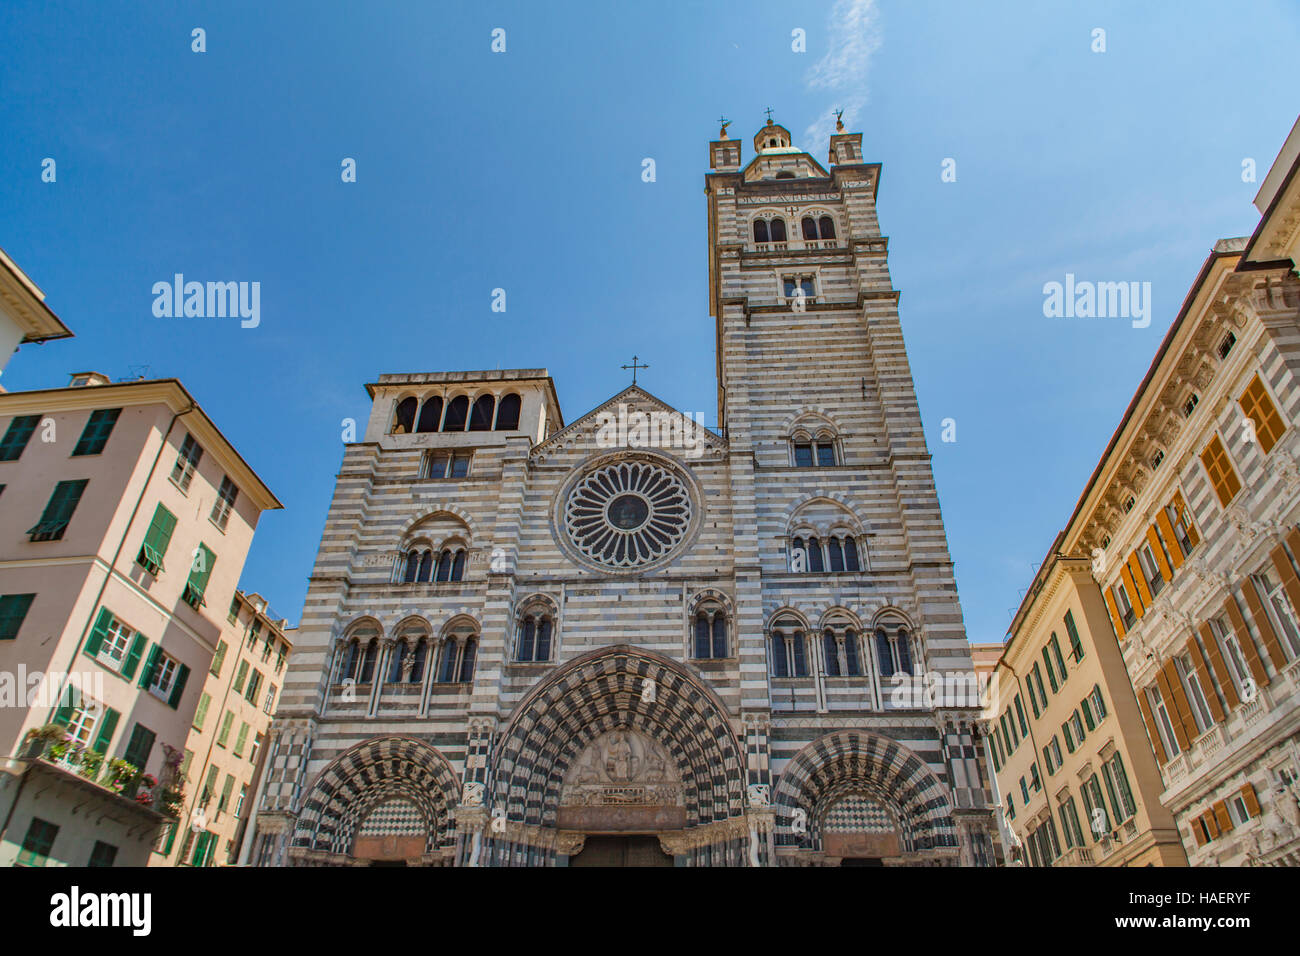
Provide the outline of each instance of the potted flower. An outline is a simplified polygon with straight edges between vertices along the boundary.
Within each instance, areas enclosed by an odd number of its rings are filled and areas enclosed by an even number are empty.
[[[125,788],[134,783],[140,773],[136,766],[121,758],[115,758],[109,763],[107,777],[104,784],[109,788],[118,793],[122,793]]]
[[[63,724],[50,723],[29,731],[25,738],[26,748],[24,756],[35,758],[42,756],[51,745],[66,740],[66,728]]]
[[[93,750],[87,750],[82,753],[80,763],[80,772],[83,776],[92,781],[96,780],[102,767],[104,760],[103,754]]]

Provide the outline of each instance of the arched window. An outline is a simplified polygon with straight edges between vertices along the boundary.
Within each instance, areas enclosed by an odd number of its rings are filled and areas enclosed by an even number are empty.
[[[416,642],[413,653],[413,662],[410,677],[410,683],[421,683],[423,680],[428,651],[428,642],[426,638],[422,637]]]
[[[830,216],[822,216],[819,220],[820,239],[835,239],[835,230],[833,221]]]
[[[457,582],[463,580],[464,572],[466,561],[466,551],[463,549],[458,549],[454,553],[451,570],[450,581]]]
[[[879,665],[879,671],[882,678],[891,677],[895,672],[893,646],[884,628],[877,628],[876,635],[877,654]]]
[[[458,680],[462,683],[472,683],[475,660],[477,643],[476,639],[471,637],[465,643],[462,650]]]
[[[824,562],[821,544],[817,538],[813,537],[808,539],[807,558],[807,568],[809,572],[816,573],[822,573],[824,570]]]
[[[459,642],[453,637],[449,637],[443,644],[437,679],[439,683],[455,683],[460,646]]]
[[[801,224],[802,230],[802,235],[804,240],[815,240],[818,238],[817,225],[816,221],[811,217],[804,217]]]
[[[851,629],[846,629],[843,639],[846,661],[846,674],[852,676],[858,676],[862,674],[858,644],[858,637],[857,632]]]
[[[432,581],[433,557],[433,552],[430,550],[423,550],[419,555],[419,566],[416,580],[420,583],[426,583]]]
[[[909,634],[905,627],[898,627],[891,636],[884,627],[879,627],[876,632],[877,654],[879,660],[881,676],[888,677],[898,674],[913,675],[913,667]]]
[[[798,622],[789,618],[779,620],[774,626],[771,641],[771,656],[772,676],[777,677],[807,677],[807,670],[805,636]]]
[[[393,646],[388,675],[386,679],[387,683],[398,683],[402,682],[403,663],[410,652],[406,641],[398,641]]]
[[[700,607],[695,616],[693,632],[693,656],[697,659],[723,659],[728,656],[727,619],[725,610],[720,604],[709,603]]]
[[[372,639],[366,644],[360,667],[360,671],[357,677],[357,682],[363,684],[369,683],[373,680],[378,648],[378,639]]]
[[[497,410],[495,430],[514,430],[518,429],[521,406],[521,399],[519,395],[514,393],[509,393],[502,398]]]
[[[474,402],[470,416],[468,431],[487,431],[492,429],[495,406],[495,397],[491,395],[482,395]]]
[[[845,536],[843,543],[844,549],[845,567],[848,572],[857,572],[861,570],[859,562],[858,552],[855,540],[851,537]]]
[[[401,579],[403,583],[414,583],[419,569],[419,551],[410,551],[403,557],[404,567]]]
[[[469,400],[467,396],[461,395],[452,399],[447,405],[446,414],[442,428],[444,432],[465,431]]]
[[[899,629],[895,638],[895,645],[898,657],[899,671],[909,675],[913,674],[910,646],[910,640],[908,632],[904,629]]]
[[[515,654],[515,661],[520,662],[545,662],[550,660],[553,623],[551,616],[543,607],[535,605],[524,613],[519,623]]]
[[[794,467],[833,467],[839,463],[835,437],[829,432],[820,432],[815,439],[801,430],[795,432],[790,438]]]
[[[825,672],[827,676],[840,676],[839,651],[839,642],[831,629],[827,628],[823,634],[823,649],[825,661]]]
[[[767,243],[769,239],[768,227],[766,221],[761,219],[755,219],[753,223],[753,229],[754,239],[756,243]]]
[[[443,405],[442,398],[437,395],[426,400],[421,408],[416,432],[437,432],[440,423]]]
[[[452,554],[450,550],[443,550],[440,554],[438,559],[435,580],[437,582],[446,582],[451,579],[452,565]]]
[[[770,229],[771,241],[776,242],[783,242],[787,241],[786,226],[784,220],[780,218],[774,218],[770,224]]]
[[[413,397],[407,397],[397,404],[392,430],[391,434],[408,434],[413,431],[418,403],[417,399]]]
[[[830,571],[833,573],[843,572],[845,568],[844,555],[841,540],[835,537],[828,538],[828,550]]]
[[[477,629],[468,624],[463,624],[448,632],[444,639],[436,673],[436,683],[466,683],[472,681],[477,647]]]
[[[347,643],[342,665],[337,678],[340,683],[349,679],[355,680],[357,667],[360,655],[359,650],[359,642],[355,638]]]

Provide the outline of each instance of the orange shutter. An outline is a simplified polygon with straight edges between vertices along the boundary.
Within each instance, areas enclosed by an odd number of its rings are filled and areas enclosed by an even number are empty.
[[[1174,729],[1177,741],[1181,749],[1187,749],[1191,741],[1187,728],[1186,717],[1190,718],[1174,663],[1171,659],[1157,674],[1157,681]]]
[[[1252,818],[1258,816],[1261,810],[1253,784],[1247,783],[1241,788],[1240,792],[1249,813]]]
[[[1250,635],[1243,616],[1234,598],[1229,596],[1223,608],[1229,617],[1252,675],[1257,685],[1262,687],[1270,683],[1266,670],[1259,656],[1253,640]]]
[[[1212,807],[1215,818],[1219,826],[1220,831],[1226,833],[1234,828],[1228,809],[1224,801],[1218,801]]]
[[[1175,569],[1181,568],[1186,556],[1182,550],[1181,544],[1174,532],[1173,526],[1166,510],[1162,508],[1157,515],[1157,524],[1164,539],[1168,544],[1169,555]]]
[[[1208,706],[1215,722],[1223,722],[1225,715],[1213,686],[1206,661],[1194,636],[1187,641],[1187,648],[1195,668]]]
[[[1275,669],[1280,673],[1288,663],[1253,579],[1247,577],[1242,583],[1242,590],[1254,621]]]
[[[1126,628],[1119,614],[1116,602],[1111,587],[1106,587],[1104,591],[1105,600],[1117,637],[1122,639],[1126,633]]]
[[[1140,707],[1154,751],[1160,763],[1165,763],[1169,760],[1164,749],[1162,741],[1158,733],[1145,689],[1138,691],[1137,696]]]
[[[1286,542],[1290,547],[1293,554],[1300,558],[1300,526],[1291,529],[1286,536]]]
[[[1155,526],[1150,526],[1147,530],[1147,537],[1149,545],[1159,568],[1166,581],[1171,581],[1173,572],[1167,559]]]
[[[1191,516],[1190,512],[1180,491],[1174,494],[1173,504],[1176,513],[1187,532],[1188,539],[1193,549],[1196,547],[1200,540]]]
[[[1135,550],[1129,557],[1127,564],[1131,576],[1136,584],[1146,606],[1150,607],[1152,603],[1152,596],[1146,579]]]
[[[1240,702],[1213,630],[1208,622],[1203,622],[1199,628],[1200,633],[1205,644],[1207,656],[1220,685],[1229,709],[1235,708]]]
[[[1279,544],[1270,554],[1270,556],[1293,608],[1300,609],[1300,582],[1288,556],[1285,547]]]
[[[1204,821],[1209,831],[1211,840],[1215,839],[1222,834],[1215,816],[1212,810],[1207,810],[1201,817]]]
[[[1135,612],[1138,618],[1143,617],[1146,610],[1145,606],[1134,582],[1132,573],[1127,563],[1121,566],[1121,576],[1124,582],[1127,586],[1127,590]]]
[[[1203,846],[1208,842],[1201,824],[1201,818],[1199,817],[1192,822],[1192,830],[1198,846]]]

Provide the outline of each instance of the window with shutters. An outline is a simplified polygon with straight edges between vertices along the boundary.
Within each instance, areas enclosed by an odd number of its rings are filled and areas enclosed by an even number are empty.
[[[1089,823],[1089,828],[1097,840],[1109,834],[1112,828],[1111,816],[1106,807],[1100,782],[1095,772],[1083,781],[1082,794],[1086,813]]]
[[[141,724],[135,723],[122,759],[142,771],[145,770],[152,752],[156,736],[154,732]]]
[[[94,731],[100,717],[104,711],[103,705],[83,693],[66,718],[68,736],[74,741],[84,747],[89,748],[92,744]]]
[[[227,527],[230,515],[238,495],[238,489],[228,476],[223,476],[218,495],[210,514],[210,519],[223,533]]]
[[[251,763],[256,763],[257,757],[265,737],[261,734],[256,734],[248,758]]]
[[[164,569],[163,560],[176,525],[176,517],[160,503],[156,508],[140,550],[135,561],[152,574],[156,575]]]
[[[18,636],[21,627],[36,595],[32,593],[24,594],[11,594],[0,596],[0,640],[15,640]]]
[[[1194,667],[1190,654],[1185,653],[1174,658],[1176,670],[1183,686],[1184,692],[1188,699],[1193,718],[1198,734],[1203,733],[1212,726],[1213,720],[1198,674]]]
[[[1076,742],[1081,745],[1085,739],[1084,723],[1081,717],[1079,707],[1072,712],[1068,722],[1073,731]]]
[[[1098,722],[1102,721],[1107,715],[1108,711],[1099,684],[1095,684],[1088,698],[1092,705],[1096,718]]]
[[[1070,645],[1070,656],[1076,663],[1084,659],[1085,653],[1075,621],[1071,611],[1067,610],[1064,616],[1064,622]]]
[[[233,685],[233,690],[237,693],[241,693],[243,689],[245,680],[250,666],[247,660],[241,659],[238,666],[236,676]],[[343,676],[354,676],[350,671]]]
[[[192,435],[186,434],[169,478],[183,493],[187,493],[203,452]]]
[[[224,640],[219,640],[210,669],[210,673],[215,676],[220,676],[223,666],[225,657],[228,650],[228,646]]]
[[[1125,628],[1131,629],[1136,620],[1136,613],[1128,595],[1126,587],[1123,582],[1117,582],[1113,589],[1117,603]]]
[[[1068,674],[1057,636],[1054,632],[1050,636],[1047,647],[1051,652],[1051,661],[1055,666],[1060,685],[1064,686],[1068,678]]]
[[[111,868],[114,864],[118,850],[116,846],[97,840],[94,845],[87,864],[88,868]]]
[[[1141,546],[1137,552],[1140,566],[1152,595],[1158,595],[1165,585],[1165,581],[1149,543]]]
[[[229,623],[233,625],[238,623],[239,606],[239,600],[238,595],[232,598],[227,618]]]
[[[22,842],[21,849],[16,858],[14,865],[28,867],[45,867],[59,830],[58,825],[33,816]]]
[[[1174,500],[1164,508],[1165,514],[1170,523],[1175,538],[1185,557],[1190,555],[1195,545],[1195,530],[1189,519],[1186,507],[1180,494]]]
[[[1066,750],[1069,753],[1073,753],[1076,747],[1074,734],[1071,722],[1068,720],[1061,725],[1062,736],[1064,737]]]
[[[1063,833],[1067,847],[1083,847],[1085,843],[1077,812],[1077,808],[1073,795],[1068,795],[1060,802],[1059,809]]]
[[[1300,655],[1300,622],[1283,585],[1271,569],[1266,568],[1251,576],[1257,590],[1262,597],[1276,633],[1283,638],[1282,644],[1289,658],[1293,659]]]
[[[235,716],[234,711],[228,710],[224,713],[216,740],[216,745],[223,748],[227,747]]]
[[[1241,700],[1246,694],[1247,688],[1253,686],[1246,661],[1236,635],[1221,616],[1209,619],[1208,623],[1221,652],[1222,657],[1237,696]]]
[[[21,455],[41,420],[41,415],[26,415],[13,417],[0,442],[0,462],[17,460]]]
[[[1121,824],[1132,818],[1136,813],[1136,805],[1120,753],[1116,750],[1110,758],[1103,763],[1103,772],[1114,809],[1116,823]]]
[[[100,454],[105,447],[122,408],[96,410],[92,413],[72,453],[72,457]]]
[[[262,707],[263,712],[269,715],[272,713],[277,693],[277,688],[273,686],[269,686]]]
[[[1210,482],[1221,505],[1226,507],[1241,489],[1241,483],[1220,437],[1216,434],[1202,451],[1200,458]]]
[[[242,757],[244,749],[247,743],[250,726],[247,722],[242,721],[232,752],[236,757]]]
[[[274,667],[277,674],[282,671],[287,657],[288,649],[287,645],[282,642],[278,642],[276,660]]]
[[[187,583],[183,595],[183,601],[196,610],[205,605],[205,592],[217,557],[205,544],[200,543],[194,554]]]
[[[47,504],[39,522],[27,531],[31,542],[61,540],[65,532],[88,483],[88,479],[78,479],[58,482]]]
[[[1040,653],[1053,695],[1059,691],[1059,685],[1056,671],[1051,659],[1049,648],[1045,645],[1040,649]]]
[[[249,678],[245,695],[245,699],[250,703],[256,704],[263,679],[263,675],[254,668]],[[370,682],[368,677],[366,682]]]
[[[201,696],[197,705],[192,725],[194,729],[201,732],[211,703],[211,695],[205,691]]]
[[[132,628],[114,616],[109,614],[104,626],[104,634],[97,656],[99,660],[115,670],[120,670],[125,660],[133,640],[134,632]]]
[[[1020,790],[1022,794],[1022,801],[1027,805],[1029,801],[1029,787],[1025,776],[1021,775],[1019,779]]]
[[[1153,685],[1147,689],[1148,700],[1165,753],[1171,758],[1178,755],[1180,750],[1170,714],[1162,694],[1158,686]]]
[[[1024,707],[1021,695],[1017,693],[1014,698],[1014,705],[1016,717],[1018,719],[1021,735],[1028,735],[1028,724]]]
[[[154,664],[153,673],[148,686],[148,691],[163,700],[168,700],[176,686],[181,666],[179,662],[166,653],[159,653]]]
[[[1239,791],[1231,796],[1226,803],[1233,824],[1239,826],[1249,821],[1251,817],[1243,792]]]
[[[1240,406],[1245,414],[1254,424],[1254,439],[1263,454],[1267,455],[1278,442],[1286,427],[1271,397],[1259,376],[1255,375],[1239,399]]]

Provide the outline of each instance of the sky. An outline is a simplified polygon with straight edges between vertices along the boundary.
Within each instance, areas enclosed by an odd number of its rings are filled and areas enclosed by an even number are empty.
[[[884,164],[877,204],[970,640],[998,641],[1056,534],[1064,525],[1213,242],[1249,234],[1258,222],[1248,160],[1262,179],[1296,118],[1300,70],[1300,6],[1293,3],[775,2],[536,3],[153,2],[8,0],[0,7],[0,244],[32,278],[77,338],[21,348],[0,379],[8,390],[63,386],[72,371],[180,379],[286,506],[262,517],[240,583],[296,624],[343,452],[341,422],[369,415],[364,385],[383,373],[547,367],[570,422],[629,384],[621,365],[640,355],[642,384],[668,403],[716,423],[714,324],[708,314],[705,173],[721,115],[749,157],[766,109],[823,163],[835,108],[862,138],[866,160]],[[179,273],[196,280],[260,282],[260,321],[155,317],[152,286]],[[1078,280],[1150,282],[1151,323],[1044,316],[1044,283]],[[356,182],[342,182],[344,159],[356,160]],[[506,311],[491,311],[496,288],[506,289]],[[54,159],[55,182],[42,181],[44,160]]]

